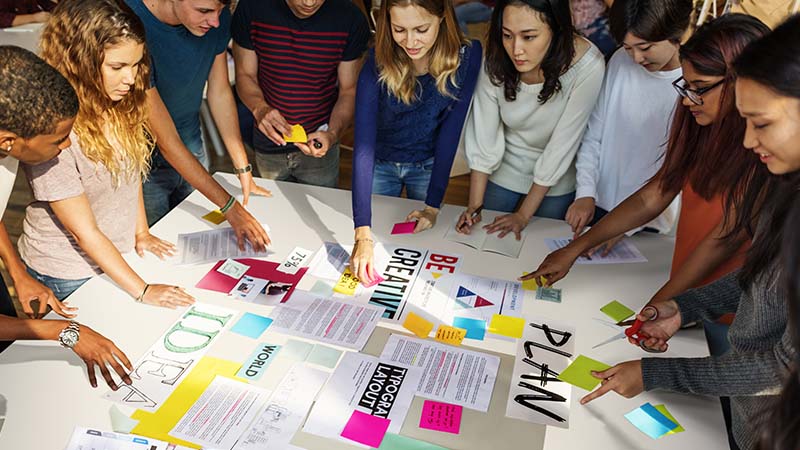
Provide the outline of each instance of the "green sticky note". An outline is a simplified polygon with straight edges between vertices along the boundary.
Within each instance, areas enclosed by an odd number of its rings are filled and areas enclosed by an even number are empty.
[[[282,347],[281,355],[297,361],[305,361],[313,349],[314,344],[309,343],[302,341],[291,339]]]
[[[610,368],[611,366],[584,356],[580,354],[567,368],[562,371],[558,377],[559,380],[563,381],[591,392],[601,381],[601,380],[592,376],[591,371],[604,371]]]
[[[615,322],[619,322],[623,321],[627,319],[635,314],[635,312],[626,306],[619,302],[615,300],[602,307],[600,310],[602,312],[611,318]]]
[[[305,360],[306,362],[319,365],[333,369],[337,364],[342,353],[343,352],[334,348],[319,344],[315,344],[310,353]]]
[[[663,405],[655,405],[654,407],[671,421],[678,425],[676,428],[666,433],[667,435],[674,434],[685,431],[685,430],[671,414],[666,408],[666,406],[662,404]]]
[[[397,434],[390,433],[386,433],[378,450],[447,450],[446,448],[433,444],[408,437]]]

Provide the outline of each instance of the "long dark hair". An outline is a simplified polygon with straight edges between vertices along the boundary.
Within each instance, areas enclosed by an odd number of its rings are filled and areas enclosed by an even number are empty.
[[[678,103],[674,114],[663,164],[656,176],[663,192],[677,192],[689,181],[693,190],[706,200],[732,192],[739,196],[754,180],[741,177],[745,172],[753,176],[767,173],[753,153],[743,147],[745,124],[735,106],[735,74],[733,68],[734,61],[746,46],[769,32],[769,28],[756,18],[741,14],[728,14],[702,25],[680,50],[681,60],[691,62],[695,69],[703,75],[724,77],[726,82],[722,84],[718,119],[708,126],[701,126],[695,121],[688,108]]]
[[[678,44],[689,26],[693,5],[692,0],[616,0],[609,11],[609,22],[611,33],[617,42],[622,42],[628,32],[649,42],[655,42],[668,40]]]
[[[488,34],[486,54],[486,68],[492,82],[497,86],[504,86],[504,93],[506,101],[515,101],[520,79],[520,73],[514,66],[503,45],[503,12],[507,6],[516,5],[527,6],[540,14],[552,32],[552,40],[540,66],[544,76],[544,81],[542,89],[538,96],[539,103],[544,104],[557,92],[561,90],[560,76],[568,70],[575,55],[574,38],[577,34],[573,24],[568,0],[498,0],[494,9]]]
[[[739,279],[742,286],[749,286],[764,269],[770,266],[780,252],[785,221],[792,204],[800,192],[800,170],[786,175],[764,177],[764,183],[754,183],[744,196],[728,198],[728,206],[737,212],[734,233],[745,231],[752,237],[755,233],[755,227],[764,228],[762,232],[749,250],[746,261],[740,273]],[[737,59],[734,66],[738,77],[751,80],[772,90],[782,96],[800,99],[800,15],[794,15],[768,35],[749,45]],[[743,177],[762,178],[757,173],[760,168],[750,168],[749,172],[742,172]]]

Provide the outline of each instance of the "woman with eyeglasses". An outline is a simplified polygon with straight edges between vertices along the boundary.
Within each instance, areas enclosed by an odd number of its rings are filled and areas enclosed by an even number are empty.
[[[683,76],[674,84],[682,99],[675,112],[663,164],[653,179],[614,209],[587,232],[564,248],[549,254],[537,269],[522,279],[545,277],[549,286],[564,277],[580,255],[620,234],[649,222],[663,212],[682,190],[682,201],[670,280],[654,295],[653,300],[668,299],[690,288],[708,284],[742,265],[748,243],[745,235],[722,239],[729,234],[732,224],[725,216],[724,199],[726,194],[741,195],[750,183],[740,176],[759,164],[742,145],[745,123],[736,110],[732,63],[746,45],[769,32],[769,28],[756,18],[740,14],[729,14],[704,25],[682,46],[680,53]]]

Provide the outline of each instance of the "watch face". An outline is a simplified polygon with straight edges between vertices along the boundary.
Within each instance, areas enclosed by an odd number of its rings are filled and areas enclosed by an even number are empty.
[[[62,341],[65,345],[71,348],[75,345],[78,341],[79,334],[72,330],[65,330],[63,334]]]

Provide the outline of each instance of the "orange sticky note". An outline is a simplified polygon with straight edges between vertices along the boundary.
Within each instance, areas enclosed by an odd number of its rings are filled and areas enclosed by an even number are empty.
[[[308,140],[306,132],[301,124],[296,124],[291,127],[291,135],[284,135],[284,140],[288,143],[295,142],[306,143]]]
[[[465,337],[467,332],[467,330],[460,328],[444,325],[440,325],[436,333],[435,338],[438,341],[453,345],[460,345]]]
[[[520,338],[522,337],[525,324],[525,320],[523,318],[494,314],[489,325],[489,333],[506,336],[514,338]]]
[[[433,329],[434,324],[413,312],[409,312],[403,324],[404,327],[422,339],[427,338],[429,334]]]
[[[535,291],[538,289],[538,286],[535,278],[534,278],[522,281],[522,289],[524,290]],[[528,272],[523,272],[523,276],[528,274]]]
[[[226,219],[223,213],[218,209],[205,214],[202,218],[216,225],[223,223]]]
[[[343,273],[333,289],[335,292],[350,296],[354,295],[357,287],[359,283],[359,279],[352,273],[348,266]]]

